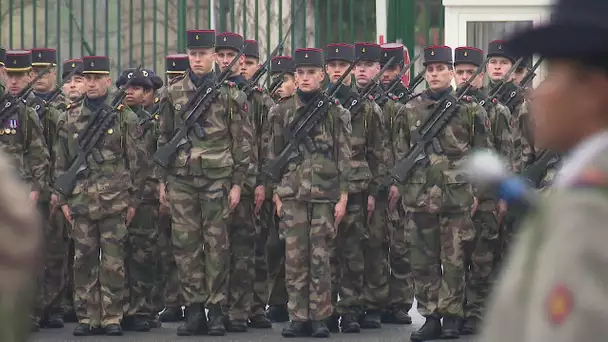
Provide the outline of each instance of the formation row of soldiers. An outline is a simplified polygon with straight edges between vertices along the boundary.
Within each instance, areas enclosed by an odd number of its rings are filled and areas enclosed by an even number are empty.
[[[380,328],[382,323],[411,324],[408,312],[415,296],[426,323],[411,336],[417,341],[475,333],[483,317],[484,300],[513,228],[505,217],[507,207],[465,181],[459,168],[471,148],[490,147],[502,153],[516,173],[535,157],[529,133],[526,101],[516,81],[528,71],[523,63],[512,77],[507,74],[517,60],[499,41],[490,42],[486,58],[479,48],[431,46],[424,49],[424,76],[429,88],[417,95],[399,80],[406,70],[402,44],[330,44],[324,49],[298,48],[293,56],[273,56],[268,69],[276,89],[268,90],[250,81],[261,66],[257,43],[234,33],[209,30],[187,31],[187,54],[167,56],[166,85],[151,69],[126,69],[116,81],[117,93],[110,94],[110,58],[94,55],[63,62],[61,87],[56,84],[56,51],[49,48],[7,52],[2,56],[3,100],[1,145],[15,160],[14,167],[31,188],[31,199],[38,203],[46,234],[45,268],[39,279],[39,300],[32,316],[33,327],[62,327],[67,296],[79,321],[73,335],[121,335],[123,330],[148,331],[159,324],[156,313],[164,307],[161,320],[180,320],[185,305],[185,323],[178,328],[177,335],[216,335],[270,327],[272,322],[290,321],[281,334],[286,337],[305,336],[328,337],[331,332],[357,333],[362,328]],[[457,105],[457,113],[436,138],[439,143],[403,182],[392,180],[388,171],[408,154],[420,134],[419,127],[453,91],[452,81],[459,86],[470,82],[473,88]],[[306,133],[308,144],[293,135],[293,126],[330,90],[323,90],[325,78],[335,94],[324,116]],[[297,157],[291,158],[275,180],[265,176],[264,168],[277,162],[288,145],[296,144]],[[73,174],[75,185],[66,191],[58,182]],[[483,85],[484,72],[469,81],[477,68],[485,68],[490,84]],[[373,89],[369,98],[360,98],[362,89]],[[383,66],[380,83],[373,84]],[[38,75],[30,93],[28,83]],[[169,149],[169,159],[160,156]]]

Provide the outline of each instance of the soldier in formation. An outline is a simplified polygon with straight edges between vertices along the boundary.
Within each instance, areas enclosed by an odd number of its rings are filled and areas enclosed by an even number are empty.
[[[117,93],[110,94],[110,59],[99,55],[65,60],[59,74],[56,51],[48,48],[6,52],[0,61],[1,100],[15,106],[16,114],[2,122],[0,142],[38,207],[45,239],[44,269],[37,273],[38,300],[31,314],[31,329],[63,327],[64,320],[77,319],[76,335],[121,335],[123,330],[148,331],[164,322],[186,321],[177,330],[177,335],[217,335],[271,327],[271,322],[290,322],[281,333],[286,337],[304,336],[327,337],[332,332],[382,328],[382,323],[411,324],[410,310],[415,292],[425,323],[411,338],[418,341],[476,333],[483,320],[485,302],[496,271],[515,230],[505,204],[467,183],[458,169],[471,149],[486,146],[499,152],[519,174],[545,150],[532,146],[529,93],[519,86],[517,76],[531,71],[529,62],[508,73],[518,59],[501,40],[489,43],[486,66],[483,50],[471,47],[427,47],[424,51],[424,71],[417,76],[425,78],[430,88],[420,93],[400,79],[409,72],[402,44],[334,43],[322,49],[297,49],[293,57],[272,55],[268,64],[261,63],[259,43],[231,32],[217,33],[211,29],[187,31],[187,53],[167,55],[164,81],[150,69],[124,69],[116,81]],[[394,170],[418,146],[422,125],[471,84],[454,108],[454,114],[434,138],[437,143],[403,180],[393,180]],[[548,189],[560,165],[550,165],[538,187]],[[268,72],[267,88],[258,83],[260,74]],[[315,124],[300,125],[309,114]],[[320,102],[324,115],[314,114]],[[484,71],[491,82],[483,86]],[[282,169],[276,166],[287,155]]]

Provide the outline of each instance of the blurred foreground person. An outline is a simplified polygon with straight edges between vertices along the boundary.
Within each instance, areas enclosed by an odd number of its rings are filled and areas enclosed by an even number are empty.
[[[28,187],[23,183],[19,181],[14,169],[10,165],[9,159],[4,153],[0,152],[0,294],[0,341],[7,342],[16,342],[27,341],[31,326],[30,313],[35,292],[35,280],[41,248],[41,228],[34,201],[30,200]]]
[[[513,37],[507,44],[518,56],[537,53],[547,58],[547,77],[535,91],[532,98],[531,107],[535,143],[537,147],[567,154],[562,169],[556,177],[551,193],[526,220],[496,289],[480,341],[554,341],[601,341],[608,335],[608,310],[608,258],[606,222],[608,218],[608,96],[608,45],[604,38],[608,31],[608,3],[604,0],[558,0],[553,9],[553,16],[548,24],[528,30]]]

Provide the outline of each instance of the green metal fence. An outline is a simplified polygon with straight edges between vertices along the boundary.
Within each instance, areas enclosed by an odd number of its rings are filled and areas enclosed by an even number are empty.
[[[220,32],[233,31],[260,42],[261,54],[266,55],[272,50],[293,23],[294,27],[287,40],[285,54],[303,46],[321,46],[333,42],[376,41],[375,0],[0,0],[0,46],[16,49],[28,49],[34,47],[52,47],[57,49],[61,60],[94,54],[111,56],[114,71],[141,63],[146,66],[160,71],[164,69],[164,56],[169,53],[184,52],[185,48],[185,30],[197,28],[201,29],[214,28]],[[429,6],[441,7],[441,0],[389,0],[389,41],[400,40],[411,48],[421,44],[420,37],[425,37],[430,44],[434,32],[442,28],[431,26],[432,22],[423,20],[432,13]]]

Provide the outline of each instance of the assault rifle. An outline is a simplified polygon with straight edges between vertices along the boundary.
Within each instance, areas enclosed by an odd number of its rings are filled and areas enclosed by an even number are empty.
[[[416,139],[413,145],[404,158],[397,163],[390,172],[392,177],[399,182],[404,183],[414,166],[420,161],[428,161],[427,150],[430,144],[435,153],[442,153],[443,150],[437,136],[445,127],[456,112],[458,108],[458,103],[472,87],[472,82],[483,70],[489,59],[487,59],[465,83],[457,91],[455,96],[450,93],[445,95],[432,113],[426,117],[415,133]]]
[[[540,57],[537,61],[524,77],[521,81],[517,90],[512,91],[509,95],[509,96],[505,102],[505,106],[508,106],[513,99],[515,99],[520,92],[525,90],[526,88],[536,75],[535,71],[536,71],[544,59],[544,57]]]
[[[546,174],[548,169],[553,166],[555,166],[560,163],[561,159],[559,155],[555,152],[548,150],[544,150],[539,157],[531,164],[525,167],[522,173],[523,178],[531,185],[536,188],[538,188],[543,178]]]
[[[173,157],[179,148],[189,142],[188,133],[193,128],[198,138],[204,138],[204,132],[202,128],[198,123],[199,120],[215,100],[220,94],[220,90],[224,83],[232,72],[232,68],[244,53],[244,45],[224,71],[218,75],[213,84],[210,85],[204,84],[199,87],[194,95],[182,108],[176,117],[183,118],[183,123],[176,128],[172,137],[165,145],[159,146],[156,152],[153,156],[154,160],[163,168],[169,168]]]
[[[299,147],[303,143],[308,151],[312,152],[316,149],[314,143],[309,135],[310,132],[325,115],[332,105],[332,103],[336,103],[334,96],[343,85],[343,81],[349,76],[356,63],[361,59],[357,59],[330,88],[328,93],[321,92],[305,107],[298,110],[302,110],[290,124],[285,130],[286,137],[289,141],[276,158],[270,161],[263,170],[263,174],[271,180],[278,181],[282,176],[284,168],[295,159],[300,158]]]
[[[378,82],[386,70],[391,67],[396,57],[392,57],[384,66],[376,76],[370,80],[366,86],[360,91],[358,95],[348,100],[349,104],[345,107],[351,113],[351,117],[357,114],[365,102],[365,99],[369,99],[374,102],[374,97],[370,94],[379,86]]]
[[[488,101],[495,102],[496,97],[500,95],[500,91],[502,90],[504,86],[510,82],[512,74],[516,71],[519,66],[524,60],[523,56],[517,60],[508,71],[501,79],[498,83],[492,90],[487,99],[481,99],[478,104],[486,109],[486,105]]]
[[[284,81],[284,77],[285,73],[282,73],[275,77],[275,78],[268,88],[268,91],[271,96],[273,96],[278,89],[280,88]]]
[[[54,66],[49,66],[41,71],[38,75],[25,86],[17,95],[13,97],[6,90],[3,96],[0,100],[0,104],[4,102],[4,106],[0,110],[0,121],[3,121],[8,116],[12,115],[13,111],[19,103],[25,103],[27,99],[33,91],[33,85],[48,73]]]
[[[115,94],[111,105],[105,105],[100,108],[94,113],[82,132],[79,133],[77,140],[78,152],[67,171],[58,177],[53,186],[60,194],[67,197],[71,196],[77,181],[77,177],[88,168],[87,161],[88,156],[91,155],[95,162],[99,163],[103,162],[103,158],[95,148],[105,134],[106,130],[112,127],[115,123],[117,116],[116,112],[123,107],[122,103],[126,96],[126,90],[135,78],[130,78]],[[137,71],[141,70],[141,64],[137,69]]]
[[[400,72],[397,76],[389,85],[384,92],[386,94],[393,94],[399,99],[406,95],[403,91],[398,94],[395,94],[393,92],[398,85],[402,83],[402,78],[406,73],[410,71],[410,69],[420,57],[421,55],[419,54],[408,64],[402,68]],[[414,90],[421,82],[425,73],[422,73],[422,77],[419,81],[415,79],[421,74],[419,73],[410,83],[407,89],[410,96]],[[414,80],[418,81],[413,88],[411,85],[414,85]]]

